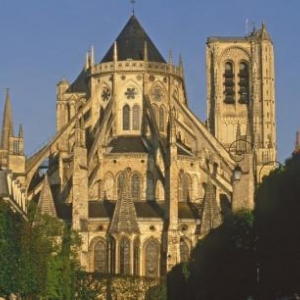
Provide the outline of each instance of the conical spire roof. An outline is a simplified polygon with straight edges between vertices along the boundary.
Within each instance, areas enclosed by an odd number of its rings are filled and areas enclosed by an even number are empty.
[[[43,182],[43,186],[41,192],[38,203],[38,208],[42,214],[46,214],[50,216],[56,217],[58,215],[57,214],[53,198],[52,193],[50,186],[49,181],[47,174],[46,174]]]
[[[148,61],[153,62],[157,62],[166,63],[165,59],[162,56],[156,47],[140,24],[134,14],[131,17],[119,35],[116,40],[116,47],[118,52],[117,54],[118,60],[122,61],[130,59],[135,60],[144,60],[145,46],[145,42],[147,43],[148,53]],[[104,57],[101,62],[112,62],[114,57],[114,43],[112,45]]]
[[[8,149],[9,145],[9,136],[13,136],[14,135],[13,128],[13,121],[12,112],[10,96],[9,91],[7,88],[6,93],[5,104],[3,116],[2,130],[1,135],[1,148],[4,149]]]
[[[122,180],[123,182],[119,198],[116,205],[114,212],[112,221],[110,226],[110,230],[109,230],[111,234],[124,232],[130,234],[135,233],[139,233],[139,230],[135,208],[132,198],[130,188],[129,180],[130,170],[126,169],[121,176],[123,176]]]

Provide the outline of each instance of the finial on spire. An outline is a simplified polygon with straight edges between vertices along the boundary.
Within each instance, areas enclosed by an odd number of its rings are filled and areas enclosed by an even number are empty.
[[[132,13],[134,16],[135,12],[135,6],[134,8],[136,1],[137,0],[130,0],[130,1],[132,5]]]

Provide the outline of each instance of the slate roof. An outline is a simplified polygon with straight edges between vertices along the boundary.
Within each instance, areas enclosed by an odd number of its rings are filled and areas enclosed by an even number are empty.
[[[144,60],[144,48],[145,42],[147,43],[148,53],[148,61],[155,62],[166,63],[165,59],[162,56],[154,44],[140,24],[137,19],[133,14],[119,35],[116,40],[118,52],[118,60],[122,61],[130,59],[135,60]],[[101,63],[106,62],[113,62],[114,43],[103,58]]]
[[[141,136],[120,136],[111,140],[108,146],[111,150],[110,153],[147,153],[149,152],[144,143]]]
[[[138,218],[158,218],[163,219],[165,211],[164,204],[165,203],[153,201],[139,201],[134,203],[136,213]],[[100,201],[94,200],[96,201],[89,201],[89,218],[105,218],[112,219],[116,203],[116,201],[106,200]],[[178,202],[178,217],[181,219],[194,219],[199,218],[201,208],[199,204],[188,202]]]

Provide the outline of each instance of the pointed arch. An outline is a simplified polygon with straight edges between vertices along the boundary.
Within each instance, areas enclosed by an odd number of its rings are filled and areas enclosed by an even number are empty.
[[[164,187],[161,181],[159,180],[157,180],[156,183],[155,198],[158,200],[164,200],[165,196],[164,191]]]
[[[134,105],[132,111],[132,129],[135,130],[139,130],[140,128],[140,109],[139,105]]]
[[[157,123],[158,117],[158,110],[157,105],[153,104],[151,105],[154,118],[155,118],[155,122]]]
[[[149,240],[145,242],[144,253],[145,260],[144,264],[145,268],[145,276],[151,278],[157,278],[159,275],[159,271],[160,251],[160,246],[159,242],[155,239],[154,238],[150,238]]]
[[[159,109],[159,129],[160,131],[164,131],[165,129],[165,109],[163,105],[161,105]]]
[[[106,243],[104,239],[101,239],[97,241],[94,246],[94,271],[103,273],[107,273],[107,250]]]
[[[184,173],[182,176],[182,187],[181,200],[186,202],[191,200],[191,193],[192,195],[191,183],[192,183],[190,175],[188,173]]]
[[[127,105],[124,105],[122,110],[123,130],[130,130],[130,109],[129,105],[125,104]]]
[[[186,238],[181,237],[180,240],[180,262],[187,262],[189,261],[190,253],[190,249],[189,244]]]
[[[133,245],[133,275],[135,276],[139,276],[140,274],[139,270],[140,250],[140,242],[138,237],[136,238],[135,239]]]
[[[112,173],[111,172],[107,172],[104,177],[103,190],[103,197],[106,199],[114,199],[114,177]]]
[[[131,177],[131,193],[133,201],[136,201],[141,199],[141,175],[139,173],[135,172]]]
[[[120,274],[127,275],[131,274],[130,273],[130,266],[131,268],[130,260],[131,262],[130,255],[130,240],[127,236],[123,236],[120,241]]]
[[[124,180],[124,176],[123,172],[119,172],[116,177],[117,178],[116,181],[116,193],[117,199],[119,199],[121,191],[122,191],[123,182]]]
[[[154,200],[154,185],[153,174],[149,171],[147,171],[147,178],[146,195],[146,200]]]

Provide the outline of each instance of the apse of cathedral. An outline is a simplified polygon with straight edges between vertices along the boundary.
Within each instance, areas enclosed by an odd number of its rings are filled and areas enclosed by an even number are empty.
[[[253,208],[255,187],[274,166],[268,163],[276,160],[274,64],[273,44],[265,25],[243,37],[208,37],[206,45],[207,108],[207,121],[202,121],[189,109],[182,59],[174,63],[171,54],[167,61],[156,47],[134,13],[100,62],[95,61],[93,47],[87,54],[82,71],[72,83],[65,79],[57,84],[56,117],[56,134],[50,142],[29,158],[24,155],[24,140],[22,127],[14,135],[10,95],[7,91],[3,120],[0,157],[2,170],[10,170],[28,204],[36,202],[40,211],[67,221],[81,235],[83,243],[79,255],[82,268],[89,272],[138,275],[156,278],[163,276],[176,264],[188,260],[191,251],[198,241],[212,229],[218,227],[227,213],[243,208]],[[233,174],[237,168],[241,171],[241,177],[236,179]]]

